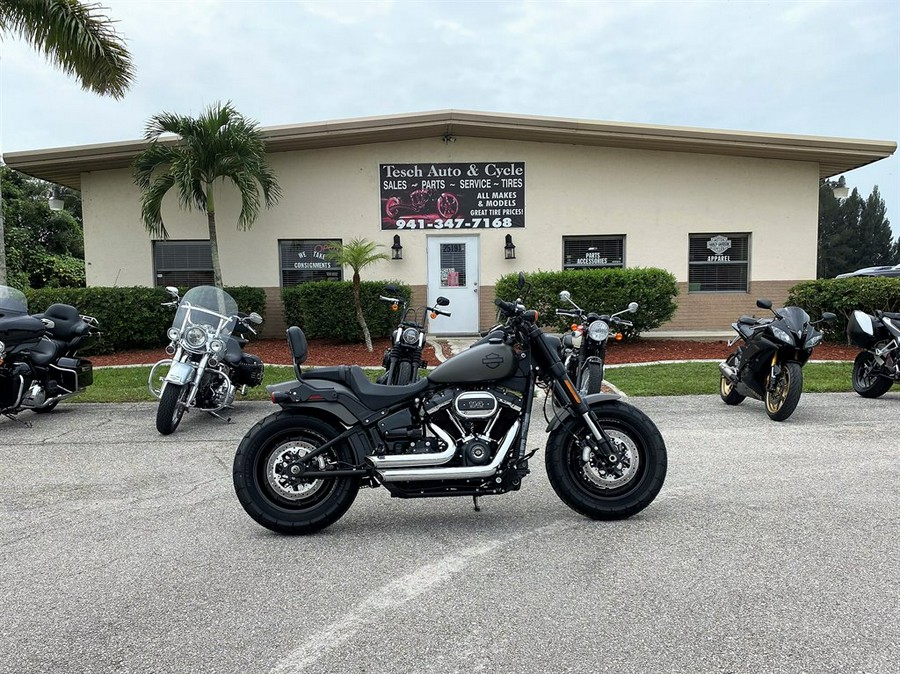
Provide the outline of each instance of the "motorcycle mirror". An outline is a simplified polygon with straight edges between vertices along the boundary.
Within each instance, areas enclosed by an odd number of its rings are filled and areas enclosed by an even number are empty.
[[[767,309],[771,310],[772,304],[771,300],[767,299],[757,299],[756,306],[763,309]]]
[[[249,321],[259,326],[263,321],[262,317],[256,312],[252,312],[248,317]]]
[[[449,305],[450,302],[448,298],[441,296],[437,298],[436,303],[439,306],[445,306]]]
[[[385,286],[385,291],[390,294],[395,295],[397,294],[398,290],[397,286],[393,284],[389,284]]]
[[[630,302],[628,306],[628,310],[630,313],[634,313],[638,310],[639,306],[640,305],[636,302]]]
[[[822,320],[829,322],[836,320],[837,317],[835,313],[829,312],[823,312],[822,316]]]
[[[567,302],[570,300],[571,296],[570,292],[566,290],[562,290],[559,294],[558,296],[561,301]]]
[[[525,285],[525,277],[524,273],[520,271],[518,275],[517,288],[522,289]]]
[[[172,286],[168,286],[164,289],[168,292],[173,296],[177,298],[179,297],[179,292],[177,287]]]

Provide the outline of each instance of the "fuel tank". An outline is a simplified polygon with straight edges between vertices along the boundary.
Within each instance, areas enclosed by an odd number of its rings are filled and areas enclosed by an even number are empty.
[[[432,382],[442,384],[482,382],[503,379],[512,375],[515,369],[515,355],[513,350],[508,344],[487,344],[476,345],[446,361],[437,367],[427,377]]]
[[[28,315],[15,316],[15,314],[0,318],[0,341],[3,341],[7,347],[16,346],[25,343],[39,340],[46,331],[46,327],[40,320]]]

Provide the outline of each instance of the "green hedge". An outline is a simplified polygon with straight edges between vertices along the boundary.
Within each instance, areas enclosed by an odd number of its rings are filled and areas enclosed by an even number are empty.
[[[806,310],[813,320],[818,320],[824,310],[834,312],[838,318],[834,322],[820,324],[828,341],[847,343],[846,331],[849,318],[853,310],[857,309],[873,315],[875,309],[893,312],[900,312],[900,278],[878,277],[851,277],[840,279],[822,279],[799,283],[790,289],[786,304],[799,306]]]
[[[621,316],[634,323],[634,328],[623,332],[625,338],[630,339],[645,331],[655,328],[671,319],[677,307],[675,299],[678,294],[676,279],[670,272],[656,268],[627,268],[557,271],[526,274],[526,281],[532,286],[524,299],[528,307],[539,311],[541,325],[561,332],[567,329],[571,319],[557,317],[554,310],[568,306],[558,299],[560,290],[568,290],[574,302],[584,310],[605,314],[611,314],[625,309],[632,300],[641,305],[636,313]],[[510,274],[500,278],[496,286],[496,297],[507,300],[515,299],[522,292],[517,289],[518,274]]]
[[[285,319],[288,324],[301,326],[308,338],[332,337],[345,342],[363,342],[362,331],[358,324],[353,298],[352,281],[322,281],[305,283],[282,289]],[[411,288],[399,282],[381,282],[361,282],[360,294],[363,311],[372,338],[389,335],[399,322],[399,315],[392,310],[390,305],[377,298],[385,293],[385,286],[392,283],[399,289],[397,295],[408,301],[411,295]]]
[[[171,300],[171,296],[162,287],[89,287],[85,288],[46,288],[26,291],[30,313],[41,313],[52,304],[59,303],[74,305],[81,314],[97,317],[102,335],[101,341],[90,351],[94,353],[108,353],[130,349],[160,347],[168,343],[166,332],[174,317],[174,310],[160,305]],[[236,301],[240,310],[249,313],[255,311],[264,317],[266,304],[265,292],[260,288],[240,286],[225,289]],[[188,288],[181,288],[182,295]]]

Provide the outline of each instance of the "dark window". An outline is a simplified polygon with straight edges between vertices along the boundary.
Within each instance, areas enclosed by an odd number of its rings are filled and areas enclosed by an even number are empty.
[[[619,268],[624,267],[624,234],[615,236],[597,236],[563,237],[563,269]]]
[[[466,243],[440,243],[440,271],[441,287],[463,287],[467,285],[466,255]]]
[[[192,287],[202,285],[212,285],[214,281],[210,243],[207,239],[197,241],[153,241],[154,265],[155,282],[157,286],[173,286]]]
[[[749,280],[749,234],[689,234],[689,292],[747,292]]]
[[[340,266],[324,257],[330,240],[279,240],[281,280],[282,287],[294,286],[305,282],[329,280],[338,281],[342,280],[342,270]]]

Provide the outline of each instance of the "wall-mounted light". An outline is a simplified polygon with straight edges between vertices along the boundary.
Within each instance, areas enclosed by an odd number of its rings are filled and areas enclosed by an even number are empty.
[[[48,203],[50,210],[55,211],[59,211],[63,210],[64,206],[64,200],[59,196],[55,190],[51,190],[50,195],[49,193]]]
[[[840,199],[844,199],[849,197],[850,191],[848,187],[844,186],[834,186],[832,189],[835,198]]]
[[[454,134],[450,133],[446,133],[442,138],[442,139],[445,144],[450,144],[456,142],[456,138]]]
[[[515,252],[516,248],[513,242],[511,234],[506,234],[505,239],[505,244],[504,248],[505,254],[505,259],[514,259],[517,257]]]
[[[393,260],[402,260],[402,246],[400,242],[400,235],[394,235],[393,240],[393,244],[391,247]]]

